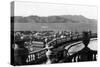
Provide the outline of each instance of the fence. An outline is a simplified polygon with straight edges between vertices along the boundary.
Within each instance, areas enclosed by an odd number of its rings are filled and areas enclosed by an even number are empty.
[[[29,53],[28,57],[26,61],[28,64],[33,63],[40,63],[38,62],[42,59],[41,63],[46,57],[46,51],[49,49],[44,48],[44,49],[34,52]],[[78,35],[76,36],[69,37],[61,38],[56,38],[46,44],[50,45],[48,46],[50,47],[51,46],[56,46],[57,47],[62,46],[60,45],[67,42],[78,41],[82,39],[82,35]],[[94,38],[98,36],[96,34],[92,34],[91,38]],[[93,58],[95,58],[96,54],[93,54]],[[78,57],[76,56],[74,57],[72,58],[74,58]],[[75,62],[75,59],[74,60]]]

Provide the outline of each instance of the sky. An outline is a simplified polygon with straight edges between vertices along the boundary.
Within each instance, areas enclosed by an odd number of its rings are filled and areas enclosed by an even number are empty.
[[[57,4],[43,3],[25,2],[16,1],[15,3],[14,14],[16,16],[28,16],[33,15],[42,16],[46,16],[61,15],[82,15],[86,17],[86,18],[93,19],[97,19],[97,7],[92,6],[88,6],[76,5],[69,5],[65,4],[67,5],[63,4]]]

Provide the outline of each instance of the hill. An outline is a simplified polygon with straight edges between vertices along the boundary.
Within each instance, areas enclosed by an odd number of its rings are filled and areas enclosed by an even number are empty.
[[[23,30],[21,31],[25,30],[23,31],[32,30],[30,31],[39,30],[37,31],[42,30],[52,30],[57,31],[62,30],[73,31],[77,31],[81,32],[79,31],[89,30],[87,29],[94,31],[92,32],[97,32],[97,20],[93,19],[89,19],[81,15],[67,15],[53,16],[42,17],[38,16],[31,15],[31,16],[24,17],[20,16],[14,16],[14,22],[11,23],[14,23],[14,27],[15,31]]]

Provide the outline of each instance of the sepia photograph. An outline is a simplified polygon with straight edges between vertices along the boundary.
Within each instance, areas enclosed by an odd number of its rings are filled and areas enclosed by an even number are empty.
[[[98,51],[98,31],[97,27],[98,22],[97,15],[97,7],[93,6],[81,5],[74,5],[63,4],[49,3],[31,2],[18,1],[14,1],[12,2],[11,3],[11,17],[10,15],[11,23],[11,34],[10,32],[11,38],[11,45],[10,49],[11,53],[11,65],[17,66],[28,65],[32,65],[49,64],[68,63],[86,62],[90,62],[97,61]]]

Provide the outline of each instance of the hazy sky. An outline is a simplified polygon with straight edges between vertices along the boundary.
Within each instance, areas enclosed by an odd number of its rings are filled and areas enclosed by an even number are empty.
[[[41,3],[27,2],[21,2],[17,1],[19,2],[15,2],[15,16],[26,16],[33,15],[44,16],[59,15],[82,15],[88,18],[93,19],[97,19],[97,8],[92,6],[84,6],[74,5],[70,5],[56,4]]]

